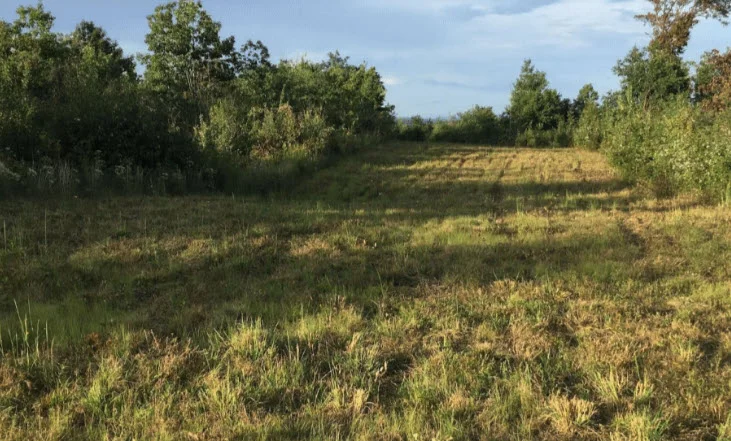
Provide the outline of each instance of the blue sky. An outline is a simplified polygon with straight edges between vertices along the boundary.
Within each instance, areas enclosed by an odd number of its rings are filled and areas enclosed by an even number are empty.
[[[204,0],[204,5],[214,18],[222,22],[224,36],[235,35],[240,45],[248,39],[263,40],[275,58],[298,58],[304,56],[317,61],[336,48],[356,62],[365,61],[379,69],[388,87],[388,100],[396,106],[398,115],[448,116],[477,104],[493,106],[499,113],[508,103],[511,87],[525,58],[533,59],[538,68],[547,72],[552,85],[565,96],[574,97],[583,84],[590,82],[602,93],[617,87],[617,80],[611,72],[612,66],[635,45],[646,45],[648,29],[633,19],[633,15],[648,10],[647,0],[243,0]],[[57,17],[56,31],[68,32],[82,19],[91,20],[100,25],[129,52],[145,51],[146,17],[154,10],[155,0],[45,0],[44,5]],[[697,60],[706,49],[724,49],[731,44],[731,30],[713,22],[703,22],[695,30],[686,58]],[[32,1],[0,0],[0,18],[12,21],[17,6]]]

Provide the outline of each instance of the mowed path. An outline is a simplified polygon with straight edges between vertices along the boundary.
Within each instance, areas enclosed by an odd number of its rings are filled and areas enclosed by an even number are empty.
[[[691,196],[660,200],[619,180],[599,153],[570,149],[522,149],[451,145],[389,144],[356,153],[300,182],[291,193],[258,198],[229,196],[0,202],[4,234],[0,249],[0,326],[4,354],[0,360],[0,439],[106,438],[129,439],[334,439],[432,440],[721,439],[731,432],[731,209],[704,205]]]

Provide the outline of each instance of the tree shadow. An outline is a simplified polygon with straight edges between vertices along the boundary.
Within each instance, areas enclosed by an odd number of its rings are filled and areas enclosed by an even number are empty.
[[[487,231],[466,231],[467,240],[455,244],[437,237],[415,241],[414,231],[450,217],[487,217],[495,219],[513,212],[568,213],[590,210],[633,210],[640,199],[626,182],[609,177],[595,180],[579,179],[552,182],[516,181],[497,171],[467,165],[461,160],[470,155],[486,156],[500,150],[466,146],[430,148],[413,147],[403,153],[384,155],[372,152],[350,158],[334,168],[321,171],[292,194],[237,200],[221,198],[167,200],[158,208],[155,201],[119,201],[126,211],[122,220],[115,221],[117,204],[101,201],[78,207],[67,225],[52,232],[51,243],[63,244],[55,259],[41,259],[13,280],[9,291],[32,293],[39,302],[61,301],[64,296],[75,296],[90,304],[100,303],[134,317],[136,325],[164,332],[202,328],[239,318],[261,318],[273,324],[298,318],[306,311],[316,311],[341,297],[365,311],[371,311],[386,288],[405,296],[414,295],[422,284],[487,285],[497,280],[535,280],[565,276],[608,284],[620,279],[658,277],[643,270],[639,262],[644,255],[642,239],[616,224],[598,226],[594,231],[557,235],[545,230],[539,238],[516,237],[516,232],[492,221]],[[88,236],[68,234],[74,223],[83,221],[82,212],[93,218],[101,226]],[[0,298],[0,311],[13,312],[13,293]],[[427,167],[435,161],[458,161],[457,166]],[[43,230],[35,230],[37,243],[45,239]]]
[[[184,332],[242,319],[262,319],[271,324],[293,320],[305,313],[314,313],[341,298],[370,315],[385,289],[404,297],[417,295],[420,286],[431,285],[487,286],[496,281],[509,279],[526,281],[567,277],[591,280],[596,283],[609,283],[621,279],[650,277],[637,262],[643,258],[643,245],[616,225],[611,225],[592,233],[515,240],[510,231],[497,230],[484,242],[477,232],[470,244],[428,243],[410,244],[408,236],[395,234],[391,239],[377,244],[367,239],[341,246],[335,240],[319,248],[302,249],[292,246],[292,238],[317,237],[317,233],[303,230],[280,236],[278,240],[254,246],[231,247],[225,251],[181,260],[178,255],[170,255],[155,262],[143,259],[131,262],[116,254],[82,263],[67,263],[51,270],[58,274],[66,274],[54,282],[66,285],[75,280],[77,292],[89,302],[104,302],[115,310],[132,312],[138,315],[138,325],[161,332]],[[361,222],[362,232],[380,222],[374,218]],[[205,240],[184,235],[173,240],[177,242]],[[221,238],[234,243],[235,237],[229,236]],[[305,213],[299,222],[307,222]],[[278,217],[274,211],[272,222]],[[258,237],[268,236],[273,230]]]

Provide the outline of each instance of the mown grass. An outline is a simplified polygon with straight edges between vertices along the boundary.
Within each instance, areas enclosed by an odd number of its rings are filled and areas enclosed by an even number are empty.
[[[214,197],[81,199],[0,202],[0,334],[0,439],[215,439],[544,440],[729,440],[731,429],[731,209],[699,204],[692,196],[659,201],[619,181],[599,154],[576,150],[544,150],[407,144],[382,146],[351,157],[305,181],[291,193],[264,198]]]

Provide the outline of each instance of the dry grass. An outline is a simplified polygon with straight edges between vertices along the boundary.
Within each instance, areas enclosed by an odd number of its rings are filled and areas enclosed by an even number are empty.
[[[0,202],[0,221],[5,227],[0,245],[0,439],[133,439],[210,440],[224,439],[539,440],[728,440],[731,431],[731,210],[698,204],[691,196],[659,201],[618,181],[599,154],[575,150],[541,150],[404,144],[383,146],[350,158],[302,183],[293,194],[263,198],[208,197]]]

